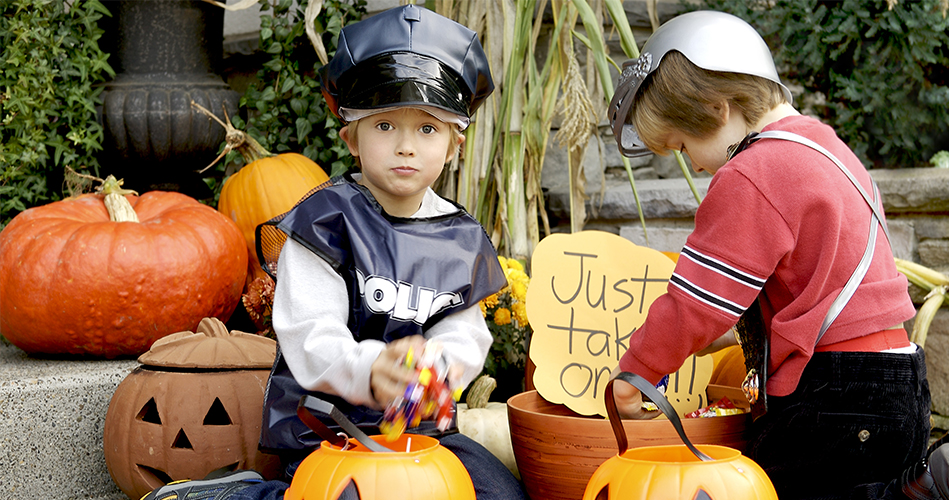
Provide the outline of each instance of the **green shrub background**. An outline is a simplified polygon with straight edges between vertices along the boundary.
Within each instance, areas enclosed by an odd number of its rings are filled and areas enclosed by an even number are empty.
[[[95,154],[102,149],[103,129],[96,119],[96,109],[102,89],[94,86],[115,75],[104,53],[99,49],[98,40],[102,34],[95,21],[109,13],[98,0],[3,0],[0,4],[0,134],[0,229],[19,212],[28,208],[60,199],[63,195],[64,170],[67,165],[76,170],[97,173],[99,164]]]
[[[796,98],[796,106],[832,125],[869,168],[906,168],[931,166],[929,160],[941,150],[949,149],[949,23],[944,0],[841,0],[829,1],[807,0],[778,1],[764,0],[703,0],[703,8],[729,12],[744,19],[757,28],[772,48],[782,78],[802,86],[806,94]]]

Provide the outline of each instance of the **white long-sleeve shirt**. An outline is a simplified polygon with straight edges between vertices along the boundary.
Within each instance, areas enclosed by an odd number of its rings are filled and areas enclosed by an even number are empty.
[[[383,342],[376,340],[356,341],[348,329],[349,297],[345,281],[327,262],[292,239],[288,239],[282,248],[278,262],[278,276],[273,307],[273,327],[290,371],[302,388],[339,396],[354,404],[382,410],[372,396],[370,388],[370,367],[385,347]],[[493,339],[477,303],[440,320],[424,334],[427,339],[438,338],[448,363],[463,367],[462,383],[466,386],[480,373]],[[457,208],[428,189],[420,208],[411,218],[432,217],[456,212]]]

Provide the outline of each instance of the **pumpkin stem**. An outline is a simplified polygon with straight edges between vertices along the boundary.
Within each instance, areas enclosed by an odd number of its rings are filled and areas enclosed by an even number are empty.
[[[234,127],[230,121],[225,107],[224,112],[226,123],[222,121],[210,111],[192,100],[191,105],[201,113],[212,119],[225,128],[226,133],[225,140],[225,146],[221,154],[216,158],[206,167],[198,172],[202,173],[214,165],[229,152],[236,149],[241,155],[244,160],[244,164],[247,165],[262,158],[276,156],[262,147],[257,140],[245,132]]]
[[[116,222],[139,222],[137,214],[126,197],[127,194],[138,194],[136,191],[122,188],[123,180],[117,180],[113,175],[109,175],[105,180],[98,179],[102,184],[97,188],[97,192],[105,195],[104,202],[111,221]]]
[[[208,337],[226,337],[230,335],[226,325],[217,318],[213,317],[206,317],[201,320],[195,333],[201,333]]]
[[[486,408],[491,394],[497,385],[497,380],[486,374],[479,377],[472,385],[466,397],[466,403],[469,409],[476,408]]]
[[[91,180],[101,183],[96,189],[96,193],[105,194],[104,203],[109,214],[111,222],[139,222],[137,215],[131,205],[125,197],[128,193],[138,195],[137,191],[122,188],[124,181],[116,179],[113,175],[109,175],[105,180],[97,177],[77,172],[68,166],[66,166],[67,176],[72,175],[79,178]]]

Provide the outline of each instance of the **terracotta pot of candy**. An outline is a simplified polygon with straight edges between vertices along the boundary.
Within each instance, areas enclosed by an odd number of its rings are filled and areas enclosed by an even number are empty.
[[[556,500],[576,500],[582,498],[589,480],[600,465],[617,454],[617,442],[608,419],[598,416],[585,416],[577,414],[563,405],[548,402],[534,390],[525,392],[512,397],[507,401],[512,443],[517,467],[529,497],[533,499]],[[736,415],[683,419],[682,424],[689,438],[696,444],[715,444],[729,447],[744,452],[748,441],[747,427],[750,423],[750,413]],[[682,441],[668,421],[661,417],[654,420],[622,420],[630,448],[666,445],[681,445]],[[721,396],[710,392],[709,397]]]
[[[252,334],[230,331],[216,318],[204,318],[195,332],[179,332],[158,340],[138,360],[143,364],[127,376],[118,386],[110,402],[105,419],[103,442],[106,464],[115,483],[129,498],[139,498],[156,488],[174,480],[199,479],[216,470],[255,469],[269,478],[276,477],[279,466],[277,457],[260,453],[258,449],[264,391],[277,344],[271,339]]]

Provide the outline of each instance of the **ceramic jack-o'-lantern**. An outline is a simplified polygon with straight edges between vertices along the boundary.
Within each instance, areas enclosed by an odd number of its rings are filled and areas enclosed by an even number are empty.
[[[241,332],[228,332],[224,324],[214,318],[205,318],[199,325],[197,332],[179,332],[156,341],[139,359],[142,365],[127,376],[116,389],[106,415],[103,441],[106,464],[115,483],[129,498],[138,498],[172,480],[199,479],[216,470],[255,469],[268,478],[275,477],[279,466],[277,457],[260,453],[258,448],[264,391],[277,346],[272,339]]]

